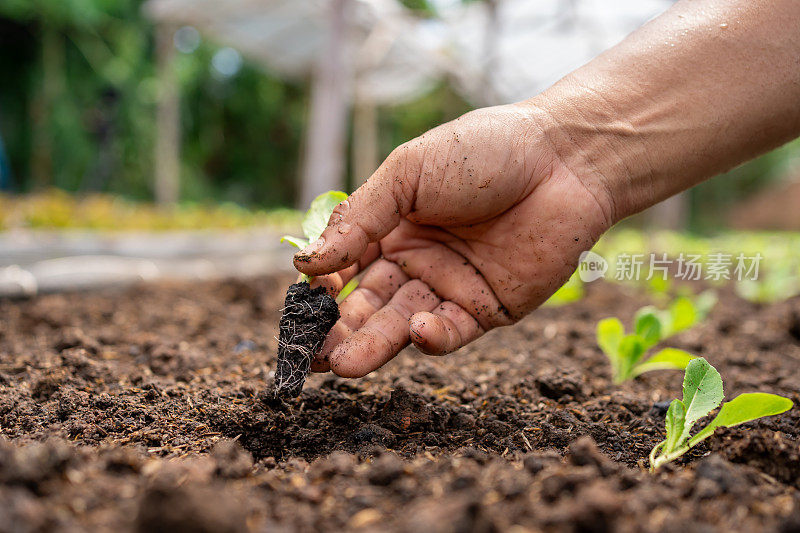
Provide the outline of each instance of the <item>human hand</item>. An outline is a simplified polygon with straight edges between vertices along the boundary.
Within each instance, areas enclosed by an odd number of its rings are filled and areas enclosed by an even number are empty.
[[[411,341],[424,353],[439,355],[454,351],[493,328],[512,324],[540,305],[562,285],[576,268],[579,258],[612,223],[611,202],[603,188],[591,185],[581,169],[567,168],[548,139],[553,123],[546,120],[546,113],[532,105],[518,104],[481,109],[438,127],[397,148],[363,186],[337,207],[320,239],[295,256],[295,267],[336,293],[353,276],[365,269],[360,285],[340,305],[341,316],[311,367],[314,371],[332,371],[344,377],[361,377],[388,362]]]

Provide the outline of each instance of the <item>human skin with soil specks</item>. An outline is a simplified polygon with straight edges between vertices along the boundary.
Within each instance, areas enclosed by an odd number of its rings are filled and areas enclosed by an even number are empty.
[[[318,371],[330,370],[347,377],[362,376],[392,359],[409,341],[428,354],[443,354],[456,350],[492,328],[512,324],[544,302],[574,272],[580,254],[617,221],[797,136],[800,132],[800,72],[796,59],[800,53],[800,36],[786,20],[800,20],[800,3],[793,0],[705,0],[680,2],[617,45],[528,102],[477,110],[436,128],[397,148],[362,187],[337,207],[320,239],[295,256],[295,266],[334,292],[360,271],[367,270],[361,284],[340,306],[341,316],[311,368]]]

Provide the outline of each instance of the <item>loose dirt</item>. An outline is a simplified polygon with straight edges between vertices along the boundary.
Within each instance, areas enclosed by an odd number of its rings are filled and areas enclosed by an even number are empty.
[[[41,296],[27,301],[0,301],[0,531],[442,531],[795,531],[800,530],[800,409],[722,432],[655,476],[645,471],[647,453],[663,436],[663,418],[669,401],[680,392],[681,372],[656,372],[615,388],[611,383],[607,363],[594,342],[597,320],[615,314],[629,323],[636,309],[650,300],[624,287],[593,282],[584,301],[564,307],[541,309],[514,327],[495,330],[456,354],[432,359],[409,348],[384,368],[361,380],[344,380],[328,374],[312,375],[297,399],[276,398],[273,389],[279,315],[289,277],[244,281],[144,285],[127,290]],[[800,297],[768,306],[754,306],[724,291],[709,321],[667,343],[704,356],[721,371],[728,400],[743,392],[761,390],[800,399]]]

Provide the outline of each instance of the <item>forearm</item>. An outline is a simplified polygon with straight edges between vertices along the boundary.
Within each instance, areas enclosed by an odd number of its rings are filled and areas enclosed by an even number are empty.
[[[607,193],[609,217],[613,223],[800,135],[800,0],[683,0],[614,47],[528,102],[548,127],[546,133],[562,161],[585,179],[589,187]]]

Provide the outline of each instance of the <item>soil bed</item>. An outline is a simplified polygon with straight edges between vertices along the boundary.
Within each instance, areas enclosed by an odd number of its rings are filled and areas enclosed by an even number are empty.
[[[800,525],[800,409],[723,432],[699,446],[682,462],[652,477],[643,469],[648,451],[661,439],[666,403],[680,392],[680,372],[656,372],[615,388],[593,335],[597,320],[614,314],[627,321],[647,299],[622,287],[593,282],[584,301],[564,307],[540,310],[517,326],[492,332],[464,350],[443,358],[430,358],[409,349],[381,370],[359,381],[313,374],[297,399],[276,398],[273,389],[279,315],[289,277],[209,283],[145,285],[127,290],[43,296],[29,301],[0,301],[0,531],[343,531],[798,531]],[[668,343],[704,356],[723,374],[727,398],[758,389],[800,400],[800,298],[759,308],[724,292],[709,321]]]

